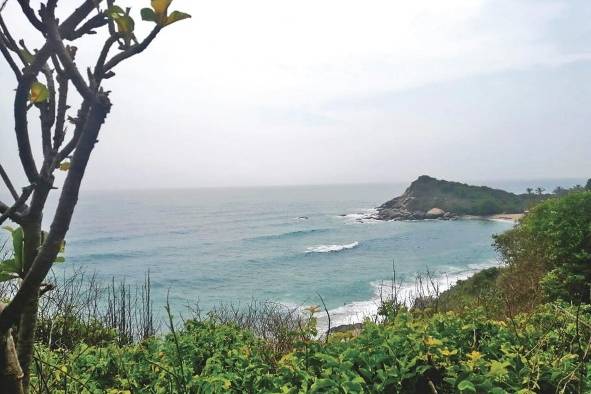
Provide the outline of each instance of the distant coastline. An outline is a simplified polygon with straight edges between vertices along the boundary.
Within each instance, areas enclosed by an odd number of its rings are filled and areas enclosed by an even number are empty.
[[[463,183],[440,180],[426,175],[422,175],[412,182],[403,194],[388,201],[376,208],[378,213],[374,217],[379,220],[420,220],[429,219],[448,220],[478,218],[501,220],[517,221],[532,204],[548,197],[543,193],[536,194],[530,193],[516,194],[499,189],[494,189],[489,187],[468,185]]]

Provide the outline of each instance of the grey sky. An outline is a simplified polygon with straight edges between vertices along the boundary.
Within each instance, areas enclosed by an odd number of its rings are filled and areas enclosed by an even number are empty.
[[[493,179],[591,177],[591,132],[591,1],[500,0],[430,1],[265,0],[207,1],[174,0],[172,8],[190,12],[194,18],[166,28],[152,47],[120,68],[115,78],[105,83],[115,103],[87,172],[87,189],[220,186],[405,181],[424,173],[450,179]],[[12,174],[20,174],[11,117],[11,97],[6,93],[0,96],[4,117],[0,127],[0,159]],[[13,0],[6,11],[8,22],[30,42],[35,42],[35,36],[24,31]],[[0,88],[7,93],[16,85],[7,65],[0,64]],[[98,42],[89,40],[80,55],[79,64],[91,59]],[[75,0],[60,0],[61,5],[73,7]],[[136,1],[118,1],[123,5],[140,4]]]

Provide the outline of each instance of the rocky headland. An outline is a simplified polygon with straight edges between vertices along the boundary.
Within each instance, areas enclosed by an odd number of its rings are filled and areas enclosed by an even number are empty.
[[[536,196],[529,194],[516,194],[505,191],[484,186],[475,186],[462,183],[440,180],[423,174],[411,184],[402,195],[394,198],[378,207],[376,218],[380,220],[418,220],[431,219],[452,220],[462,217],[513,217],[524,212]]]

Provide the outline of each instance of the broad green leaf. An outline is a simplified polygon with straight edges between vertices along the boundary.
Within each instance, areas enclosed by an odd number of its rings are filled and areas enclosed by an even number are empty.
[[[467,392],[476,393],[476,389],[472,382],[471,382],[467,380],[463,380],[458,384],[458,388],[460,391],[461,392]]]
[[[22,268],[23,262],[23,250],[24,234],[22,228],[18,226],[12,233],[12,237],[15,260],[15,262],[18,266],[19,272]]]
[[[22,57],[28,64],[32,63],[34,59],[34,55],[33,55],[25,48],[24,48],[20,50]]]
[[[191,15],[188,14],[183,12],[178,11],[174,11],[167,17],[166,21],[165,26],[167,26],[173,23],[184,19],[191,18]]]
[[[9,259],[1,262],[0,263],[0,272],[15,273],[19,274],[20,270],[20,266],[17,265],[15,259]]]
[[[146,21],[157,22],[157,17],[154,11],[150,8],[144,8],[141,10],[141,14],[142,20]]]
[[[39,82],[34,82],[31,86],[30,94],[29,97],[31,102],[36,103],[41,103],[47,101],[49,97],[49,92],[46,86],[43,84]]]
[[[123,15],[113,19],[116,22],[118,29],[119,32],[123,34],[129,34],[133,32],[135,23],[134,22],[132,18],[126,15]]]
[[[117,24],[118,32],[124,34],[129,34],[133,32],[135,23],[133,19],[128,15],[118,6],[113,6],[107,10],[107,15]]]
[[[114,18],[114,14],[116,17],[120,15],[124,15],[125,13],[122,8],[116,5],[114,5],[107,10],[107,15],[110,17]]]
[[[488,375],[498,380],[504,378],[508,373],[507,369],[510,364],[507,360],[502,362],[494,360],[492,361],[491,362],[490,369]]]
[[[0,270],[0,282],[4,282],[10,280],[18,278],[15,274],[7,272],[1,272]]]

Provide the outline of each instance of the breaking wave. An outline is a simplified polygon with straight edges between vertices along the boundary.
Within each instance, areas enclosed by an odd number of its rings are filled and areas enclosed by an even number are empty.
[[[307,253],[322,253],[339,252],[345,250],[352,249],[358,246],[359,242],[356,241],[348,244],[337,245],[339,244],[327,245],[320,245],[307,248]]]

